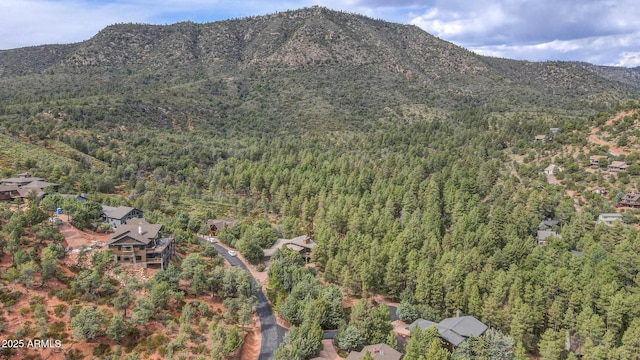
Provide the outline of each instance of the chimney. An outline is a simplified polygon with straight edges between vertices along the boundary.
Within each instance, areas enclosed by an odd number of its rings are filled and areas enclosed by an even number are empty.
[[[378,352],[378,350],[375,346],[372,350],[372,354],[377,354]]]
[[[305,244],[309,244],[310,242],[310,238],[307,236],[305,236],[302,241]]]

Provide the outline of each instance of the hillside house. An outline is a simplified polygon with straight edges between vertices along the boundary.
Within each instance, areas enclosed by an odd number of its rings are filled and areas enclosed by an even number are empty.
[[[123,206],[116,207],[106,206],[102,206],[101,216],[104,222],[106,222],[110,224],[112,228],[116,228],[126,223],[128,220],[138,218],[143,218],[143,211],[131,207]]]
[[[622,214],[616,213],[602,213],[604,214],[600,214],[596,223],[597,224],[603,224],[609,226],[613,226],[615,222],[620,221],[622,221]]]
[[[548,241],[553,238],[559,238],[560,236],[556,231],[546,230],[539,230],[538,229],[536,238],[538,246],[546,246],[548,245]]]
[[[605,196],[609,193],[608,192],[607,188],[598,186],[588,189],[590,191],[601,196]]]
[[[346,360],[360,360],[369,352],[373,359],[378,360],[398,360],[402,358],[403,354],[392,348],[386,344],[380,343],[382,344],[369,345],[364,347],[361,352],[354,351],[350,352]]]
[[[9,202],[21,197],[20,193],[19,192],[19,187],[16,185],[0,185],[0,201],[7,201]]]
[[[554,164],[551,164],[543,170],[546,175],[554,175],[559,172],[562,172],[563,170],[561,167]]]
[[[625,207],[636,208],[640,208],[640,193],[626,193],[620,200],[617,205],[617,207]]]
[[[36,177],[31,177],[33,176],[29,173],[21,173],[23,174],[19,174],[17,178],[10,178],[0,179],[0,184],[3,185],[15,185],[19,187],[21,187],[35,181],[44,181],[44,179]]]
[[[311,251],[317,244],[308,236],[304,235],[291,239],[278,239],[271,248],[264,250],[264,255],[267,260],[271,257],[276,250],[285,247],[297,252],[300,253],[307,263],[311,261]]]
[[[175,243],[174,239],[161,237],[161,231],[163,226],[160,224],[150,224],[144,219],[130,219],[126,222],[118,227],[110,237],[107,243],[108,248],[113,252],[114,260],[119,264],[127,265],[127,264],[147,267],[149,265],[160,265],[161,269],[165,269],[169,264],[171,258],[175,253]]]
[[[25,185],[21,186],[22,189],[32,189],[41,190],[46,193],[55,192],[59,191],[58,190],[60,185],[59,184],[47,182],[43,180],[37,180],[30,182]]]
[[[481,336],[489,327],[471,315],[470,316],[457,317],[447,318],[438,323],[436,323],[423,319],[418,319],[405,328],[411,330],[417,326],[422,330],[426,329],[432,326],[436,327],[439,333],[444,346],[450,350],[458,346],[468,338],[472,336],[477,337]]]
[[[551,219],[545,219],[540,222],[538,226],[538,230],[552,230],[556,231],[560,230],[561,223],[559,220]]]
[[[206,223],[210,230],[210,236],[217,236],[217,232],[221,229],[225,228],[229,228],[233,227],[234,221],[233,219],[209,219]]]
[[[620,161],[613,161],[608,167],[608,171],[611,172],[620,172],[625,171],[628,169],[628,165],[626,162]]]
[[[22,173],[24,174],[19,174],[17,178],[10,178],[0,179],[0,201],[10,201],[9,199],[13,200],[19,198],[28,198],[33,195],[37,198],[42,198],[45,194],[58,191],[59,187],[59,184],[47,182],[41,178],[33,177],[28,173]]]
[[[591,155],[589,159],[591,167],[593,168],[597,168],[601,166],[602,160],[603,162],[605,161],[601,159],[608,159],[608,156],[602,155]]]

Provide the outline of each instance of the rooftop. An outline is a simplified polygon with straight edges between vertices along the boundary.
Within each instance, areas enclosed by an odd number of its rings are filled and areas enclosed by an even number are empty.
[[[214,225],[216,229],[220,229],[226,226],[227,227],[233,227],[234,223],[234,219],[210,219],[205,223],[210,227]]]
[[[620,161],[614,161],[608,166],[616,168],[622,167],[626,167],[628,166],[626,162]]]
[[[472,316],[459,317],[447,318],[436,324],[436,323],[423,319],[418,319],[408,326],[407,329],[411,330],[417,326],[421,329],[425,329],[435,325],[440,335],[440,337],[455,346],[457,346],[470,336],[480,336],[487,330],[488,326]]]
[[[159,233],[162,228],[162,224],[150,224],[145,219],[139,218],[128,220],[126,223],[118,227],[110,237],[107,243],[108,246],[128,237],[146,245],[158,237]]]
[[[367,350],[375,360],[399,360],[403,354],[385,344],[375,344],[366,346],[359,352],[353,350],[345,360],[358,360],[362,358],[366,354]]]
[[[608,218],[613,219],[620,219],[622,218],[622,214],[618,213],[603,213],[599,215],[599,218],[604,219]]]
[[[134,208],[125,206],[114,207],[103,205],[102,208],[102,213],[108,218],[118,219],[122,219],[124,217],[130,212],[134,210]]]
[[[302,235],[295,238],[289,239],[279,239],[268,249],[263,250],[266,257],[271,257],[276,250],[285,246],[288,248],[299,252],[306,248],[307,249],[311,249],[315,247],[316,243],[306,235]]]

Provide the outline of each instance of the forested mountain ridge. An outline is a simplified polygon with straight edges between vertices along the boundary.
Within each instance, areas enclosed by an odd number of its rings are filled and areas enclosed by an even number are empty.
[[[84,122],[129,125],[136,123],[165,127],[212,126],[220,130],[250,131],[260,118],[260,131],[298,127],[331,130],[372,128],[372,122],[390,109],[397,114],[402,107],[423,115],[437,109],[460,109],[469,106],[485,106],[494,111],[539,112],[542,107],[547,111],[570,116],[583,115],[608,108],[638,92],[638,86],[608,80],[577,64],[566,62],[535,63],[479,56],[457,46],[434,37],[414,26],[394,24],[357,15],[315,7],[263,16],[201,24],[186,22],[167,26],[123,24],[109,26],[87,41],[68,45],[52,45],[0,51],[0,99],[4,105],[0,113],[18,119],[27,102],[37,110],[52,102],[57,112],[65,112]],[[83,104],[82,113],[77,110],[78,103]]]
[[[636,87],[640,86],[640,66],[632,68],[619,67],[611,66],[599,66],[587,63],[581,62],[576,63],[576,64],[605,78],[623,83],[627,83],[628,84]]]

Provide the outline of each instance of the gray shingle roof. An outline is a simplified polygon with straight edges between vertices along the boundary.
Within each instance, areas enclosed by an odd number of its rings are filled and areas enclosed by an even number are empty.
[[[108,246],[127,238],[132,238],[132,244],[137,243],[148,244],[159,236],[159,233],[162,228],[162,224],[150,224],[144,219],[129,219],[126,223],[118,227],[110,237],[107,243]]]
[[[24,177],[0,179],[0,183],[11,185],[14,184],[18,185],[22,185],[27,184],[34,181],[42,181],[45,179],[34,177],[28,176],[24,176]]]
[[[106,216],[104,217],[115,219],[121,219],[123,218],[132,211],[134,210],[134,208],[125,206],[114,207],[108,206],[104,205],[106,206],[102,206],[102,213]]]
[[[442,326],[448,328],[465,337],[476,336],[476,337],[482,335],[486,331],[488,327],[473,316],[463,316],[461,317],[449,318],[445,319],[438,324]]]
[[[59,184],[47,182],[42,180],[35,180],[23,186],[23,188],[29,188],[44,189],[49,187],[58,186],[59,186]]]
[[[417,326],[423,330],[432,326],[436,327],[440,335],[440,337],[452,344],[452,345],[457,346],[470,336],[476,337],[481,335],[486,331],[488,327],[473,316],[465,316],[461,317],[447,318],[437,324],[428,320],[422,319],[418,319],[408,326],[407,329],[411,330]]]

